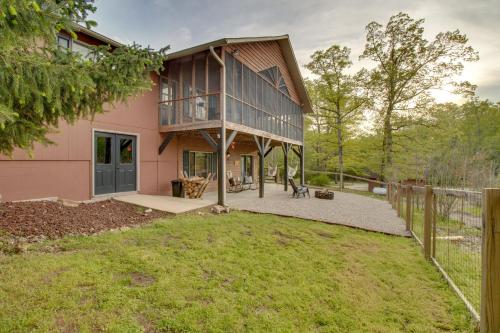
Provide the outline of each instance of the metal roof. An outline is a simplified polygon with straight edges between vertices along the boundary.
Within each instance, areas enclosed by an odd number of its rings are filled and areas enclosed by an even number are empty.
[[[271,41],[277,41],[283,53],[284,58],[289,70],[293,81],[298,91],[299,96],[303,104],[302,107],[305,113],[312,113],[312,107],[294,52],[288,35],[282,35],[280,36],[248,37],[232,38],[223,38],[188,48],[175,52],[167,54],[167,59],[170,60],[186,56],[207,50],[211,47],[218,47],[231,44],[236,44],[260,42]]]

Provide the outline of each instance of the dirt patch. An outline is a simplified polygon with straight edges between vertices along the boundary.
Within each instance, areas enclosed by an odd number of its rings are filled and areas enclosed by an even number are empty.
[[[299,237],[299,236],[287,234],[277,230],[276,230],[272,233],[275,235],[285,239],[292,240],[297,240],[304,241],[303,238]]]
[[[130,204],[113,200],[107,200],[85,204],[81,204],[76,207],[69,207],[57,202],[47,201],[6,203],[0,204],[0,232],[19,238],[23,241],[31,242],[46,239],[53,239],[60,238],[66,235],[86,235],[112,229],[121,229],[136,225],[145,224],[156,218],[170,216],[167,212],[153,211],[147,213],[140,207]]]
[[[143,287],[148,286],[154,283],[156,280],[155,278],[149,275],[139,272],[133,272],[130,277],[131,279],[131,285],[134,286],[138,286]]]
[[[330,238],[330,239],[335,237],[334,234],[328,233],[329,232],[319,231],[315,231],[316,234],[321,237],[326,238]]]

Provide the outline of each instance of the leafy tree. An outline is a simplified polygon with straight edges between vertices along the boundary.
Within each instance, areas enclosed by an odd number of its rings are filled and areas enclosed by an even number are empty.
[[[93,47],[90,57],[86,58],[69,50],[57,47],[56,38],[59,31],[67,31],[73,39],[77,39],[77,24],[85,24],[88,28],[95,26],[95,22],[88,20],[88,14],[96,10],[91,0],[0,0],[0,154],[11,154],[16,147],[31,150],[34,142],[50,143],[46,136],[49,130],[57,126],[60,119],[72,123],[83,117],[92,117],[97,113],[103,113],[103,104],[124,101],[129,97],[151,88],[152,83],[150,73],[162,69],[165,48],[157,52],[137,45],[117,47],[103,46]]]
[[[468,83],[455,83],[451,80],[463,70],[463,62],[477,60],[479,55],[469,46],[467,37],[458,30],[438,33],[433,40],[429,41],[424,38],[423,19],[415,20],[402,12],[391,17],[389,21],[385,27],[376,22],[372,22],[366,26],[367,32],[365,50],[360,58],[375,61],[376,66],[371,72],[370,88],[378,111],[379,123],[383,133],[382,148],[383,152],[380,171],[382,177],[387,177],[387,171],[392,172],[393,158],[393,133],[415,124],[425,124],[428,118],[427,112],[432,100],[431,91],[450,84],[456,87],[456,92],[464,92],[471,87]]]
[[[336,138],[338,161],[340,177],[340,188],[343,189],[344,155],[344,147],[346,138],[350,128],[359,123],[363,116],[363,112],[369,104],[369,100],[364,93],[363,88],[364,84],[367,80],[367,73],[364,69],[353,75],[346,73],[352,64],[350,57],[350,49],[346,47],[342,47],[334,45],[325,50],[316,51],[311,57],[311,62],[305,66],[314,74],[319,77],[313,83],[312,92],[313,100],[320,118],[323,118],[324,125],[328,130],[333,129],[336,134]],[[318,127],[318,131],[322,128]]]

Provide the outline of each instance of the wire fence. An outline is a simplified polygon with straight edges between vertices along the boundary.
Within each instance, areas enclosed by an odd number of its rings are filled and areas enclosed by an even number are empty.
[[[428,189],[422,186],[411,186],[395,184],[388,184],[388,200],[400,216],[406,221],[408,229],[417,242],[428,252],[428,258],[435,264],[454,290],[464,302],[475,319],[479,321],[481,297],[481,277],[482,272],[481,249],[483,241],[482,219],[483,205],[481,192],[438,188]]]

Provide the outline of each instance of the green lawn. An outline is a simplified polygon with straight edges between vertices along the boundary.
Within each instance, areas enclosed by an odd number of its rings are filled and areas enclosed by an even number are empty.
[[[296,219],[233,212],[224,216],[202,215],[187,215],[161,221],[141,228],[89,237],[72,237],[43,244],[22,255],[0,256],[0,332],[52,331],[77,332],[248,332],[472,332],[473,326],[465,308],[431,264],[427,263],[413,240]]]

